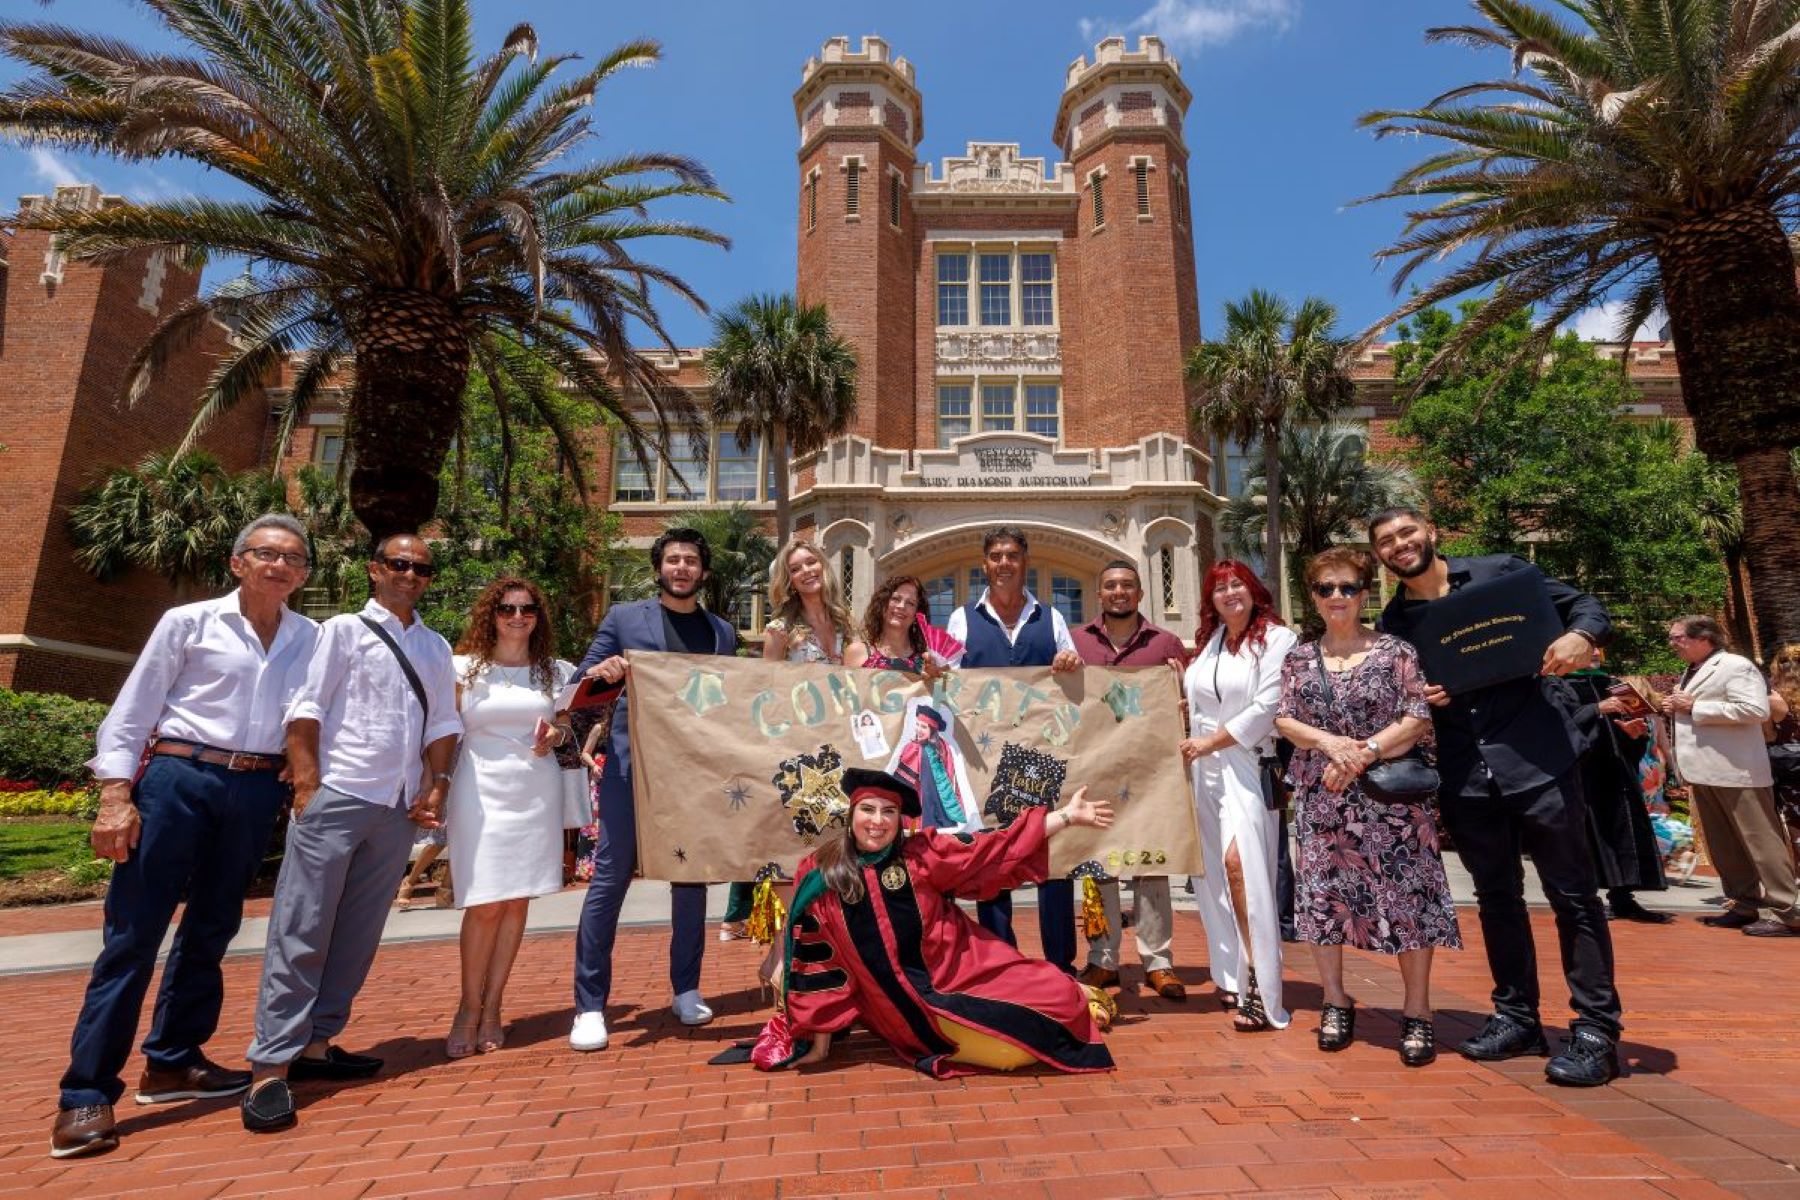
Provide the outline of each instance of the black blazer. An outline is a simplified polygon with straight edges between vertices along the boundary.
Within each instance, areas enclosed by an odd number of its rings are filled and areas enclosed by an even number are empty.
[[[1498,684],[1453,698],[1449,705],[1432,709],[1444,795],[1486,796],[1490,775],[1502,794],[1520,794],[1546,785],[1573,769],[1587,740],[1575,728],[1576,697],[1561,678],[1531,676]],[[1549,598],[1568,631],[1582,631],[1602,647],[1612,639],[1614,627],[1598,599],[1556,579],[1545,576]],[[1447,558],[1451,591],[1532,566],[1524,560],[1510,555]],[[1389,602],[1379,623],[1382,630],[1409,641],[1412,630],[1427,601],[1411,599],[1403,587]]]

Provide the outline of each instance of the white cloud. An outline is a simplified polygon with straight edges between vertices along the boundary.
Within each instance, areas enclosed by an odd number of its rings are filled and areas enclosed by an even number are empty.
[[[52,187],[74,186],[84,182],[69,162],[46,147],[33,147],[28,151],[34,174]]]
[[[1293,26],[1300,13],[1300,0],[1155,0],[1151,7],[1126,24],[1123,31],[1158,35],[1176,52],[1196,51],[1228,42],[1245,33],[1265,29],[1281,34]],[[1099,35],[1118,30],[1116,22],[1083,17],[1078,23],[1083,40],[1090,43]]]
[[[1573,332],[1583,340],[1611,342],[1616,339],[1619,323],[1624,315],[1625,305],[1623,301],[1610,301],[1579,312],[1564,325],[1564,329]],[[1659,341],[1659,332],[1667,323],[1667,313],[1658,308],[1646,323],[1637,330],[1632,341]]]

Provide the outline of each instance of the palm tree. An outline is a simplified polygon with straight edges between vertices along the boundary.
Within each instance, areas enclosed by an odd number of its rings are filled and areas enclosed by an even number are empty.
[[[232,475],[209,453],[198,451],[182,454],[159,452],[145,457],[136,468],[120,468],[108,473],[68,510],[76,563],[105,582],[136,566],[164,575],[182,599],[194,588],[223,589],[233,582],[227,565],[234,536],[244,525],[262,513],[284,509],[280,483],[259,470]]]
[[[1727,582],[1729,608],[1726,621],[1734,646],[1747,654],[1752,654],[1754,645],[1743,576],[1744,522],[1736,474],[1731,464],[1695,454],[1690,461],[1697,476],[1692,491],[1698,502],[1693,513],[1702,535],[1723,560]]]
[[[1462,293],[1489,290],[1489,302],[1430,363],[1427,378],[1456,358],[1487,328],[1530,305],[1546,313],[1520,360],[1534,360],[1570,316],[1616,295],[1624,301],[1618,336],[1627,341],[1660,302],[1668,313],[1685,401],[1702,451],[1736,464],[1756,616],[1764,645],[1800,639],[1800,495],[1788,451],[1800,442],[1800,296],[1788,234],[1800,185],[1800,0],[1589,0],[1565,4],[1574,25],[1522,0],[1472,0],[1484,24],[1431,29],[1427,38],[1505,51],[1517,75],[1456,88],[1419,109],[1375,112],[1362,118],[1380,134],[1428,136],[1448,143],[1372,199],[1399,199],[1411,208],[1405,233],[1379,256],[1402,259],[1396,290],[1426,263],[1454,254],[1459,264],[1398,306],[1390,322]]]
[[[1335,335],[1336,310],[1329,302],[1310,296],[1295,309],[1271,292],[1253,288],[1241,301],[1226,301],[1224,339],[1196,346],[1185,365],[1186,379],[1198,389],[1189,412],[1194,439],[1208,443],[1229,439],[1245,447],[1260,442],[1266,493],[1278,501],[1268,507],[1264,527],[1266,577],[1279,588],[1282,578],[1283,518],[1284,514],[1281,451],[1282,435],[1291,423],[1326,419],[1349,401],[1354,389],[1348,371],[1349,344]]]
[[[734,426],[739,447],[746,450],[758,436],[766,447],[774,475],[777,543],[785,543],[790,533],[789,457],[810,454],[847,430],[855,414],[857,366],[854,349],[835,332],[824,305],[802,305],[786,294],[749,297],[715,319],[714,342],[704,360],[712,388],[712,421],[717,427]]]
[[[153,52],[59,26],[0,23],[0,51],[37,71],[0,96],[0,132],[22,142],[91,148],[133,158],[181,157],[224,173],[255,194],[250,201],[199,199],[123,203],[97,211],[33,210],[20,224],[54,232],[69,255],[102,260],[148,249],[179,250],[192,265],[212,253],[244,256],[253,269],[176,309],[161,323],[128,372],[128,394],[139,395],[166,360],[221,318],[236,334],[205,386],[188,445],[221,412],[258,390],[289,355],[298,356],[282,441],[334,373],[355,363],[347,410],[353,508],[373,536],[418,529],[435,514],[439,472],[457,428],[471,363],[497,379],[508,372],[506,345],[533,347],[597,410],[615,417],[638,458],[665,447],[672,420],[691,422],[692,406],[627,339],[634,322],[669,343],[651,293],[657,284],[705,308],[684,281],[629,252],[636,238],[670,236],[726,245],[722,235],[689,223],[651,218],[648,207],[669,197],[723,197],[699,163],[668,153],[629,154],[581,164],[564,160],[591,133],[589,109],[599,85],[624,68],[652,65],[661,53],[654,41],[628,41],[570,78],[552,80],[570,57],[538,58],[536,33],[518,24],[489,57],[474,56],[467,0],[143,0],[188,52]],[[558,435],[574,450],[574,433],[557,422]]]

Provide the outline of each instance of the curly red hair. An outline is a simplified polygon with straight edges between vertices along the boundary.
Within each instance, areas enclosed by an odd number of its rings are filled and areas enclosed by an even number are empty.
[[[1228,578],[1236,578],[1246,586],[1252,598],[1251,618],[1243,633],[1235,642],[1227,634],[1225,650],[1233,654],[1247,641],[1257,652],[1266,647],[1266,632],[1270,626],[1285,624],[1276,612],[1273,597],[1268,588],[1246,564],[1237,560],[1223,559],[1214,563],[1207,571],[1202,581],[1200,622],[1195,637],[1196,652],[1204,647],[1223,622],[1212,600],[1212,594],[1219,584]]]

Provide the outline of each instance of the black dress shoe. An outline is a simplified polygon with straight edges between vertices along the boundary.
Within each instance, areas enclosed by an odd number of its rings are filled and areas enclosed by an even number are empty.
[[[1356,1013],[1354,1003],[1348,1006],[1339,1006],[1329,1003],[1324,1003],[1317,1039],[1317,1049],[1326,1052],[1336,1052],[1345,1049],[1354,1041]]]
[[[1622,920],[1653,924],[1669,924],[1676,918],[1671,914],[1649,910],[1633,899],[1608,903],[1608,915],[1610,920]]]
[[[110,1151],[118,1146],[118,1140],[112,1106],[106,1103],[59,1110],[54,1126],[50,1153],[53,1158],[67,1158]]]
[[[1564,1049],[1546,1064],[1546,1076],[1550,1082],[1569,1087],[1590,1087],[1603,1085],[1619,1077],[1619,1063],[1615,1044],[1603,1035],[1585,1028],[1577,1028],[1567,1042]]]
[[[1499,1061],[1529,1054],[1546,1055],[1550,1052],[1541,1025],[1526,1026],[1500,1014],[1492,1014],[1481,1032],[1459,1044],[1455,1049],[1465,1057],[1477,1061]]]
[[[248,1091],[241,1102],[241,1115],[244,1128],[252,1132],[273,1132],[290,1128],[296,1124],[295,1106],[287,1081],[277,1078],[267,1080]]]
[[[1403,1017],[1402,1034],[1398,1052],[1401,1062],[1408,1067],[1421,1067],[1435,1061],[1436,1055],[1434,1026],[1428,1018]]]
[[[1754,913],[1745,913],[1732,908],[1724,912],[1700,918],[1700,923],[1710,927],[1732,929],[1742,929],[1755,924],[1758,918]]]
[[[288,1078],[294,1081],[315,1080],[345,1080],[374,1076],[384,1064],[380,1058],[348,1052],[335,1045],[329,1045],[324,1055],[318,1059],[302,1055],[289,1062]]]

